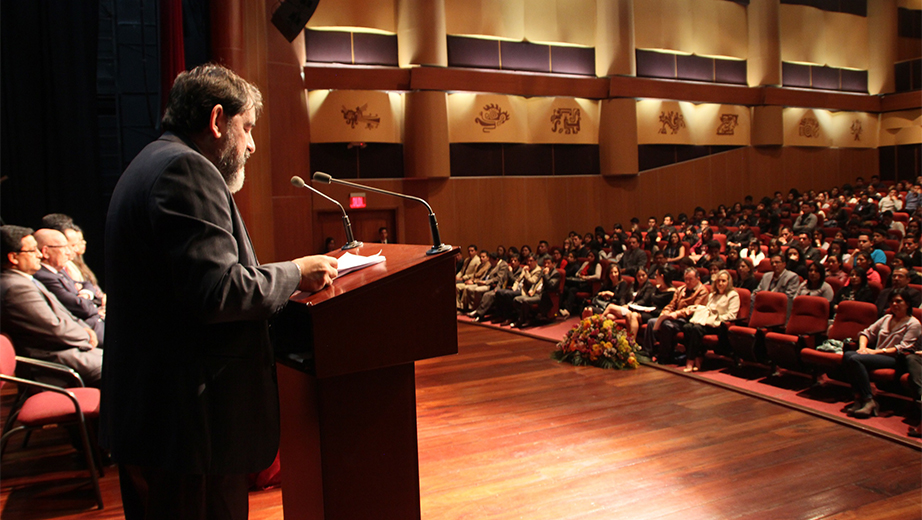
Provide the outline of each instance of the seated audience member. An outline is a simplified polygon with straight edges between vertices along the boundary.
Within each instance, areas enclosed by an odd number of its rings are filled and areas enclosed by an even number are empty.
[[[889,211],[885,211],[880,214],[880,219],[879,226],[885,230],[895,230],[900,232],[900,236],[905,235],[906,230],[904,225],[900,222],[894,220],[893,212]]]
[[[476,268],[470,277],[463,277],[463,281],[456,283],[456,306],[459,311],[466,312],[470,311],[464,305],[462,298],[466,288],[472,287],[484,279],[492,267],[489,258],[489,253],[485,250],[481,250],[478,254],[478,260]]]
[[[555,268],[561,269],[565,269],[567,263],[560,248],[556,246],[550,247],[550,252],[551,258]]]
[[[888,211],[892,213],[901,211],[903,207],[903,203],[899,196],[899,194],[895,188],[888,189],[887,195],[881,198],[878,204],[878,212],[883,213]]]
[[[630,303],[642,306],[652,306],[653,296],[655,292],[655,287],[648,277],[646,268],[641,268],[636,272],[633,290],[633,296],[628,303],[614,302],[609,302],[599,313],[606,317],[613,319],[625,318],[629,330],[632,335],[636,335],[637,330],[639,330],[639,321],[631,318],[632,311],[629,306]]]
[[[98,280],[95,274],[85,262],[84,257],[87,244],[82,231],[78,226],[75,225],[71,228],[63,230],[68,242],[71,247],[75,256],[67,265],[66,269],[71,278],[80,283],[88,282],[98,287]]]
[[[715,285],[718,280],[718,276],[723,267],[722,263],[715,261],[710,263],[707,267],[708,271],[708,277],[704,282],[710,292],[713,292]]]
[[[581,265],[578,261],[578,259],[575,252],[571,251],[567,253],[566,257],[562,263],[563,268],[565,271],[565,277],[570,278],[576,277],[578,272]]]
[[[874,250],[871,255],[875,258],[875,263],[886,263],[886,256],[884,252],[893,250],[886,243],[886,241],[889,237],[888,230],[878,227],[873,230],[871,237]],[[883,256],[883,261],[878,261],[880,257],[877,253],[879,251]]]
[[[834,239],[828,246],[826,257],[831,256],[837,256],[841,264],[845,264],[851,260],[851,255],[847,254],[847,244],[844,239]],[[825,257],[823,260],[825,264]]]
[[[738,231],[734,232],[727,236],[727,247],[736,247],[740,249],[747,247],[754,238],[755,238],[747,220],[741,220],[739,223]]]
[[[720,243],[715,240],[708,241],[706,252],[697,259],[695,265],[697,267],[706,267],[713,263],[724,264],[724,262],[720,255]]]
[[[649,233],[649,232],[643,236],[641,248],[645,251],[651,252],[651,255],[659,251],[660,249],[657,243],[657,238],[655,233]]]
[[[104,345],[105,325],[101,299],[96,299],[94,292],[80,289],[65,270],[65,266],[72,256],[72,250],[64,234],[57,230],[44,228],[35,232],[33,236],[42,255],[42,267],[33,276],[42,283],[48,291],[55,295],[68,311],[95,330],[100,348]]]
[[[702,227],[702,229],[700,234],[697,239],[689,249],[687,252],[687,257],[691,259],[693,262],[697,263],[701,256],[705,255],[707,252],[708,244],[714,240],[713,231],[709,226]],[[707,224],[707,221],[702,221],[706,224]]]
[[[904,211],[910,215],[922,206],[922,184],[915,182],[907,193],[905,199]]]
[[[510,289],[497,290],[494,295],[493,310],[497,320],[500,320],[502,326],[510,325],[516,321],[517,315],[515,304],[515,298],[519,296],[532,296],[538,293],[537,285],[542,278],[542,273],[533,255],[528,255],[524,260],[521,272]]]
[[[813,231],[815,230],[818,224],[818,218],[814,213],[815,207],[812,202],[807,202],[801,205],[802,214],[797,217],[794,222],[791,230],[796,234],[806,233],[808,236],[812,236]]]
[[[735,247],[727,248],[726,257],[723,263],[726,268],[731,269],[735,268],[738,264],[741,258],[739,249]]]
[[[501,244],[497,246],[496,250],[496,254],[499,259],[508,262],[507,250],[506,249],[504,245]]]
[[[755,270],[751,260],[747,258],[741,258],[737,264],[738,281],[736,285],[737,287],[749,290],[751,292],[755,290],[758,286],[759,281],[755,276]]]
[[[693,268],[687,268],[684,273],[685,285],[679,288],[674,292],[672,300],[665,306],[658,318],[651,318],[647,323],[647,328],[644,338],[644,351],[648,353],[657,352],[656,361],[662,365],[671,362],[674,355],[676,333],[681,331],[691,313],[690,306],[703,304],[707,300],[708,290],[700,281],[697,270]],[[659,341],[659,349],[655,348]]]
[[[867,278],[869,282],[883,283],[879,273],[874,268],[874,263],[871,259],[871,255],[863,251],[859,251],[853,255],[853,261],[854,267],[859,267],[865,270],[867,274]]]
[[[580,312],[581,308],[581,303],[577,293],[584,292],[592,293],[592,284],[594,281],[601,280],[601,264],[597,259],[598,252],[590,250],[588,254],[587,259],[582,265],[577,272],[576,277],[572,278],[568,278],[565,282],[565,290],[561,300],[561,315],[567,317],[571,314]]]
[[[773,238],[769,241],[767,254],[764,257],[769,258],[776,255],[784,256],[783,251],[783,244],[779,238]]]
[[[487,254],[487,261],[490,268],[486,275],[480,278],[474,278],[472,283],[465,285],[462,290],[461,299],[461,308],[466,309],[476,309],[468,314],[472,318],[476,318],[478,315],[476,310],[480,305],[483,295],[501,285],[509,274],[508,264],[495,253]],[[483,255],[486,252],[481,252],[481,261],[484,262]]]
[[[497,294],[503,291],[509,291],[515,282],[521,278],[523,270],[520,264],[518,255],[514,255],[510,257],[505,269],[505,273],[498,276],[499,280],[496,285],[482,295],[478,307],[468,315],[478,322],[483,321],[488,314],[494,310],[494,306]]]
[[[762,251],[761,246],[761,241],[757,238],[753,238],[745,248],[740,251],[740,256],[749,260],[756,267],[765,257],[765,255]]]
[[[899,358],[919,350],[919,340],[922,333],[922,324],[912,315],[905,289],[901,288],[890,293],[888,302],[889,312],[859,334],[858,351],[845,351],[843,358],[843,363],[857,397],[855,402],[847,408],[848,415],[858,418],[865,418],[878,415],[878,405],[873,397],[868,373],[873,370],[884,368],[898,368]]]
[[[527,244],[523,244],[520,249],[520,256],[523,260],[528,258],[528,256],[533,254],[532,251],[531,247]]]
[[[535,253],[536,259],[539,266],[543,266],[545,258],[552,258],[549,249],[549,243],[545,240],[540,240],[538,243],[536,252]]]
[[[872,203],[869,198],[867,193],[862,193],[859,198],[857,203],[853,209],[852,214],[853,217],[857,216],[860,223],[865,223],[871,221],[876,217],[878,209],[876,204]]]
[[[811,236],[806,233],[799,233],[797,243],[802,252],[802,256],[804,260],[809,260],[814,262],[822,260],[824,254],[823,250],[816,246]]]
[[[807,275],[799,287],[796,295],[820,296],[828,300],[831,304],[834,298],[834,292],[830,284],[825,281],[826,276],[824,264],[817,262],[813,262],[807,269]]]
[[[512,328],[524,328],[530,325],[532,320],[532,305],[537,304],[539,313],[546,313],[550,308],[550,300],[546,293],[556,289],[559,285],[561,275],[554,265],[551,257],[545,257],[543,266],[539,269],[535,260],[535,268],[538,280],[524,293],[514,298],[513,305],[518,315],[517,320],[512,324]]]
[[[101,377],[102,363],[102,350],[97,348],[98,342],[94,330],[81,320],[76,318],[38,281],[32,277],[41,267],[41,255],[31,229],[18,226],[0,226],[0,254],[2,258],[2,272],[0,276],[0,327],[12,340],[19,354],[35,358],[60,363],[76,370],[87,385],[98,385]]]
[[[757,294],[762,291],[778,292],[786,294],[788,298],[788,312],[790,310],[800,284],[799,278],[797,274],[786,269],[786,263],[781,255],[775,255],[771,257],[772,271],[764,274],[756,290],[752,292],[751,303],[751,309],[754,304]]]
[[[611,238],[609,234],[605,230],[603,226],[596,226],[594,232],[595,236],[594,240],[599,243],[601,247],[610,247]]]
[[[781,245],[790,245],[794,239],[794,235],[791,228],[785,226],[780,229],[777,239]]]
[[[646,266],[648,260],[647,253],[640,247],[639,235],[632,235],[628,240],[628,250],[622,256],[620,262],[621,267],[624,274],[629,276],[633,276],[637,269]]]
[[[677,232],[673,232],[668,235],[668,241],[663,250],[667,263],[677,263],[685,257],[685,248],[678,233]]]
[[[473,277],[480,263],[480,257],[478,253],[478,247],[472,244],[468,246],[468,257],[463,260],[456,274],[456,282],[464,282]]]
[[[673,217],[670,213],[666,213],[663,218],[662,224],[659,229],[660,237],[664,239],[668,237],[673,233],[676,232],[676,229],[673,222]]]
[[[685,372],[698,371],[702,364],[704,356],[703,336],[711,334],[718,334],[721,326],[737,318],[740,306],[739,294],[734,290],[731,275],[727,270],[721,270],[718,274],[706,303],[702,305],[689,307],[693,311],[687,323],[682,327],[685,334],[686,362]]]
[[[393,243],[389,238],[389,233],[387,227],[380,227],[378,231],[379,235],[378,239],[378,243],[386,244]]]
[[[798,245],[791,245],[787,250],[785,255],[786,257],[786,269],[796,273],[799,277],[804,278],[806,277],[806,265],[803,253]]]
[[[827,277],[835,277],[841,284],[843,287],[848,281],[848,275],[842,268],[842,263],[840,258],[837,255],[831,254],[826,257],[824,264]]]
[[[891,276],[891,286],[881,291],[877,299],[876,304],[878,308],[878,315],[881,316],[888,310],[890,295],[898,289],[902,289],[906,300],[909,303],[910,309],[919,307],[922,302],[922,293],[918,290],[909,286],[909,270],[905,267],[898,267],[893,269]]]
[[[652,234],[654,239],[654,243],[660,238],[659,231],[659,227],[656,216],[649,216],[646,231],[646,236]]]
[[[837,309],[838,304],[844,301],[860,301],[870,303],[875,303],[873,291],[868,283],[867,271],[860,267],[855,267],[848,274],[849,279],[848,284],[841,289],[836,295],[830,310],[833,317]]]
[[[622,279],[620,268],[616,263],[609,263],[607,271],[603,276],[600,290],[592,299],[590,303],[584,308],[582,317],[585,318],[594,314],[601,314],[610,304],[619,305],[626,305],[631,298],[631,289],[628,283]]]
[[[911,258],[906,253],[900,252],[895,255],[890,264],[892,270],[902,267],[904,267],[908,270],[909,284],[918,285],[922,285],[922,274],[911,267],[913,264]]]

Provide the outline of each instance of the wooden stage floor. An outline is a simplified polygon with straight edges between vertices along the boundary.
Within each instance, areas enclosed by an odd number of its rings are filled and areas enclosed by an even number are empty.
[[[421,506],[423,520],[500,519],[550,520],[675,519],[917,519],[922,518],[922,455],[914,449],[791,409],[653,368],[619,372],[560,364],[550,360],[551,343],[501,331],[459,323],[460,355],[417,363]],[[122,518],[116,472],[110,467],[102,484],[107,506],[105,511],[94,511],[89,487],[36,484],[33,478],[19,477],[37,452],[70,461],[69,450],[36,435],[26,456],[13,445],[4,459],[0,499],[0,515],[4,520]],[[282,519],[280,490],[251,493],[251,519]]]

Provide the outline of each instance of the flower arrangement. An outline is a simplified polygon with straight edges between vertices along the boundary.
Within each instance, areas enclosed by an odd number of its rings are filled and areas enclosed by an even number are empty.
[[[633,337],[622,327],[616,324],[613,320],[605,318],[601,315],[593,315],[581,320],[557,345],[551,357],[559,362],[566,361],[576,366],[590,365],[602,368],[624,369],[629,368],[633,369],[638,367],[639,363],[636,357],[639,347]]]

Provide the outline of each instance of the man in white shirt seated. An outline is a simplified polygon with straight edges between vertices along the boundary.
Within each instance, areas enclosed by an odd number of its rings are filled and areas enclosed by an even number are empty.
[[[18,226],[0,226],[0,254],[2,258],[2,272],[0,276],[0,330],[11,338],[19,354],[55,362],[74,368],[88,385],[97,385],[101,377],[102,365],[102,350],[97,348],[98,340],[95,331],[84,322],[73,316],[33,275],[41,269],[41,254],[31,229]]]

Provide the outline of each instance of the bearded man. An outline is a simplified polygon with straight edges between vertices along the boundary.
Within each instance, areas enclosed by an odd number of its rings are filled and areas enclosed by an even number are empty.
[[[318,291],[337,275],[335,258],[317,255],[260,266],[232,194],[244,186],[244,164],[255,149],[252,133],[263,102],[257,88],[222,66],[204,65],[180,74],[175,80],[163,119],[164,134],[140,152],[119,179],[111,200],[106,227],[106,267],[108,288],[107,342],[103,373],[101,442],[117,461],[126,518],[247,518],[248,506],[246,474],[269,467],[277,453],[279,432],[277,388],[267,320],[283,307],[295,290]]]

